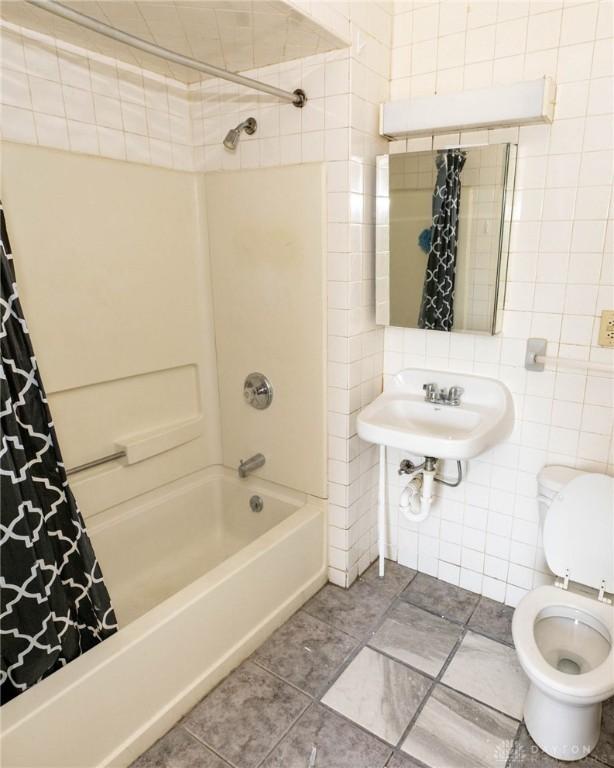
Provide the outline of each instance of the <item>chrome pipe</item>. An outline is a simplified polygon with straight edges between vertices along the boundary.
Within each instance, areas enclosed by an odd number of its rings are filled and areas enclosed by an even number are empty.
[[[458,487],[462,481],[463,478],[462,465],[461,461],[457,461],[457,480],[453,482],[446,480],[442,478],[434,477],[435,481],[450,487]]]
[[[149,42],[129,33],[123,31],[64,5],[56,0],[25,0],[30,4],[100,34],[171,62],[217,77],[221,78],[245,87],[264,92],[291,103],[297,107],[302,108],[307,100],[305,93],[300,89],[290,92],[253,79],[220,68],[183,55]]]
[[[234,128],[230,129],[224,139],[223,144],[228,150],[235,150],[240,139],[241,131],[244,130],[249,135],[253,135],[257,129],[257,122],[255,118],[250,117],[240,123]]]
[[[66,475],[72,475],[97,466],[122,458],[126,456],[126,450],[121,450],[103,457],[66,469]]]

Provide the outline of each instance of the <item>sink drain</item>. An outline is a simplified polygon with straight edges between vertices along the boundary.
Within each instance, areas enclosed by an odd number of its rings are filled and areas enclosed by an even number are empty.
[[[255,495],[250,498],[249,504],[252,511],[257,513],[261,512],[264,506],[264,502],[261,496]]]

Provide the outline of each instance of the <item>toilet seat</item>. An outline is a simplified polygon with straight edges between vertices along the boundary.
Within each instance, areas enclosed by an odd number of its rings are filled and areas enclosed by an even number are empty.
[[[516,608],[513,619],[513,634],[517,653],[521,664],[532,681],[545,692],[578,704],[600,702],[614,695],[614,607],[591,597],[550,586],[542,586],[527,594]],[[556,606],[569,610],[574,609],[594,619],[606,628],[609,634],[610,651],[604,661],[589,672],[578,674],[571,674],[559,671],[548,663],[542,654],[535,638],[535,624],[540,613],[548,608],[556,615]]]

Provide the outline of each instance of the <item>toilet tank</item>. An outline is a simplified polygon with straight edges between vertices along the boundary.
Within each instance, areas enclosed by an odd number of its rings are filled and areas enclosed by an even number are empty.
[[[552,501],[563,487],[575,477],[584,473],[580,470],[568,467],[553,465],[551,466],[546,466],[539,472],[537,477],[538,491],[538,497],[537,495],[540,523],[540,527],[543,526],[546,512]]]

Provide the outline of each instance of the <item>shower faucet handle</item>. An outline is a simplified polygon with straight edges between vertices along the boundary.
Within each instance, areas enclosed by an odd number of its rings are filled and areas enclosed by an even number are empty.
[[[273,388],[267,377],[263,373],[253,372],[248,375],[244,381],[243,392],[244,399],[246,403],[259,410],[266,409],[271,404],[273,397]]]

